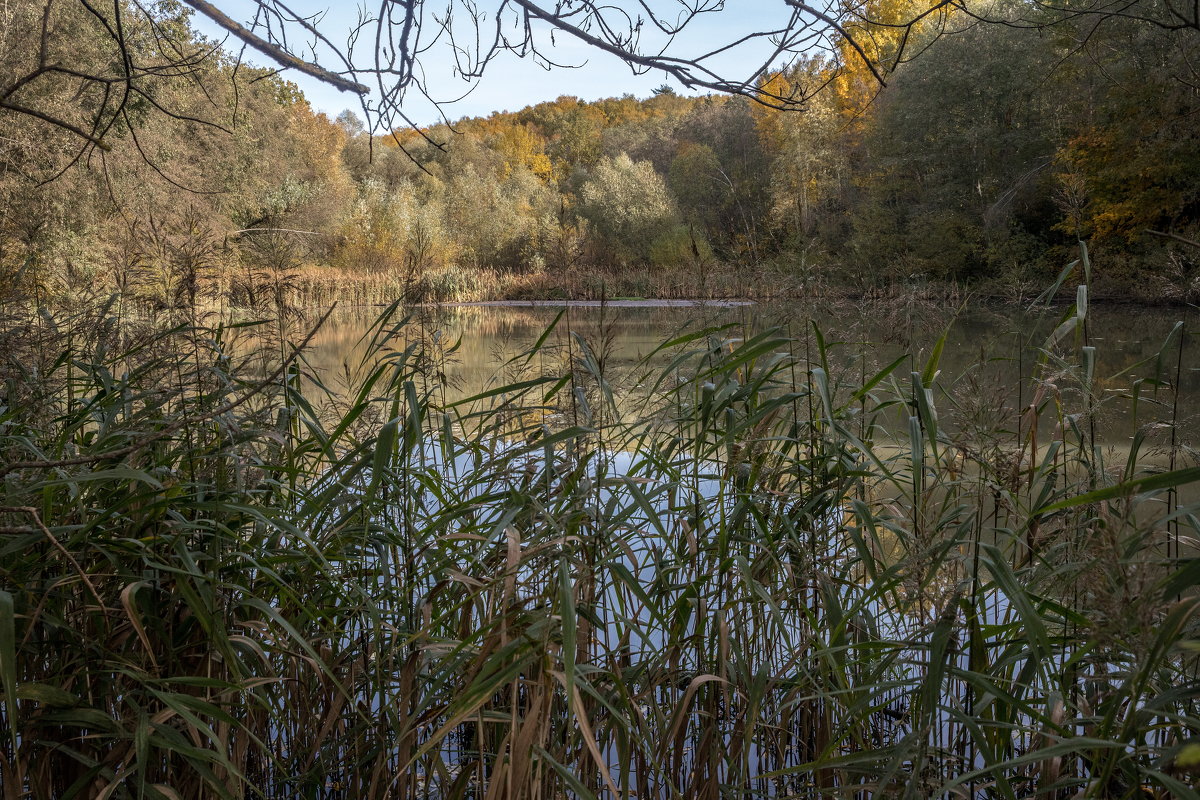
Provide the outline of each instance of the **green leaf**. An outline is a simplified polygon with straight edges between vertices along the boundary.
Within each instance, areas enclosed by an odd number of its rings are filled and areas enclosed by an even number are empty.
[[[926,389],[930,388],[937,374],[941,356],[945,345],[949,329],[945,329],[935,344],[929,358],[921,375],[921,383]]]
[[[43,683],[27,682],[19,685],[16,690],[16,696],[18,700],[25,700],[52,707],[69,708],[79,705],[79,698],[72,694],[58,687]]]
[[[0,685],[4,690],[6,716],[9,724],[12,752],[16,753],[18,745],[17,738],[17,672],[16,661],[15,610],[14,602],[11,594],[5,591],[0,591]]]
[[[563,657],[563,664],[567,696],[572,697],[574,691],[576,672],[577,622],[576,618],[574,596],[574,585],[568,560],[565,555],[560,558],[559,571]]]
[[[1185,744],[1179,751],[1174,760],[1174,765],[1179,768],[1188,770],[1200,767],[1200,742],[1192,742]]]
[[[1173,488],[1189,483],[1200,481],[1200,467],[1190,467],[1151,475],[1095,490],[1039,508],[1034,514],[1045,514],[1073,507],[1140,493]]]

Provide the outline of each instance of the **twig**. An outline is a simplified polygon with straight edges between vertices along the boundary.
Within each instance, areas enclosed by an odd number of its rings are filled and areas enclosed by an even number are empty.
[[[1163,238],[1172,239],[1192,247],[1200,248],[1200,242],[1179,235],[1174,233],[1157,231],[1145,228],[1144,232],[1151,235]]]
[[[210,3],[203,0],[184,0],[185,3],[210,19],[242,41],[281,64],[309,75],[342,90],[364,95],[370,93],[370,87],[350,80],[310,62],[305,61],[263,38],[236,22]]]
[[[4,108],[14,112],[31,116],[66,130],[85,140],[92,145],[104,151],[111,151],[111,146],[101,139],[70,123],[35,109],[24,106],[7,101],[0,101],[0,108]]]
[[[253,227],[234,231],[230,234],[233,235],[256,232],[280,232],[302,234],[308,235],[329,236],[330,234],[313,231],[308,231],[296,229],[282,228],[266,228]]]

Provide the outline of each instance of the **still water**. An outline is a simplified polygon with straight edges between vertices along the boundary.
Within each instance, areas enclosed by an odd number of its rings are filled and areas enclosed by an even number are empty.
[[[1200,330],[1200,316],[1178,310],[1101,307],[1092,310],[1086,330],[1068,331],[1054,347],[1045,347],[1065,311],[984,307],[956,311],[924,306],[876,309],[786,306],[668,307],[637,305],[623,307],[464,306],[414,309],[412,323],[399,329],[391,345],[400,350],[417,341],[447,355],[435,364],[446,375],[448,401],[521,378],[505,363],[545,336],[546,346],[532,359],[540,372],[566,369],[587,342],[617,384],[631,380],[663,342],[689,329],[719,328],[718,336],[737,340],[777,326],[791,341],[791,350],[801,364],[817,362],[818,330],[827,346],[830,374],[853,385],[908,352],[913,360],[896,371],[896,385],[881,384],[881,394],[904,396],[911,372],[922,370],[942,332],[946,332],[935,396],[941,418],[957,431],[1012,426],[1034,396],[1062,397],[1066,409],[1096,406],[1096,439],[1119,451],[1140,427],[1153,429],[1155,445],[1163,447],[1171,430],[1185,447],[1194,443],[1200,409],[1200,344],[1185,331]],[[678,608],[687,582],[678,579],[697,558],[680,547],[681,535],[663,535],[635,508],[614,528],[627,550],[612,549],[608,562],[622,566],[629,584],[666,600],[660,607]],[[706,620],[692,616],[676,630],[659,626],[649,608],[628,602],[614,579],[595,601],[596,635],[648,663],[672,641],[696,635]],[[872,635],[889,644],[921,641],[939,607],[933,595],[914,609],[884,605],[861,581],[832,581],[838,588],[837,606],[871,622]],[[379,309],[355,309],[339,313],[320,331],[308,362],[328,382],[363,358],[363,339]],[[806,618],[801,611],[760,622],[753,610],[762,604],[757,597],[723,613],[743,639],[766,643],[763,652],[793,653],[800,647]],[[615,473],[638,478],[658,521],[680,519],[693,505],[674,501],[669,481],[656,485],[654,470],[639,474],[625,452],[611,465]],[[893,693],[881,695],[897,719],[902,718],[910,688],[921,683],[922,648],[899,653],[896,663],[907,665]],[[690,475],[713,520],[738,498],[731,485],[706,474]],[[744,781],[758,781],[776,769],[794,769],[806,760],[799,746],[774,762],[754,749]],[[978,599],[976,620],[998,627],[1013,620],[1007,595],[994,590]],[[934,744],[957,741],[956,721],[940,711],[929,732]],[[1095,348],[1091,399],[1083,400],[1076,366],[1086,360],[1084,348]],[[629,498],[602,491],[596,497],[605,507],[632,508]],[[428,460],[438,472],[454,477],[461,469],[438,459],[433,447]],[[606,744],[603,755],[614,771],[620,769],[620,753]],[[825,564],[838,566],[837,541],[831,538]],[[786,729],[787,741],[804,743],[807,731]],[[534,573],[521,573],[522,586],[540,588]],[[971,669],[966,650],[954,656],[962,672]],[[971,750],[968,766],[987,767],[984,757]],[[1045,662],[1049,672],[1061,671],[1061,657],[1054,655]],[[887,736],[908,736],[903,724],[885,730]],[[745,732],[721,731],[728,743]],[[959,584],[955,575],[948,573],[947,590]],[[1135,410],[1132,398],[1140,381],[1140,400]],[[448,748],[443,757],[453,761],[459,754]],[[1179,457],[1190,463],[1193,454],[1186,450]],[[666,359],[650,358],[650,367]]]
[[[913,371],[922,371],[938,339],[946,332],[934,397],[948,428],[1015,426],[1018,415],[1040,389],[1044,397],[1060,396],[1067,411],[1093,408],[1097,442],[1120,448],[1139,429],[1176,419],[1176,438],[1186,449],[1200,432],[1200,345],[1200,313],[1191,308],[1153,308],[1122,305],[1092,305],[1085,326],[1066,333],[1053,349],[1045,346],[1068,309],[978,305],[950,309],[926,302],[867,306],[855,304],[791,304],[665,305],[652,302],[627,302],[607,305],[499,304],[412,308],[405,312],[411,320],[390,343],[400,349],[419,339],[431,352],[446,353],[437,366],[445,376],[449,402],[522,377],[505,362],[532,346],[557,321],[542,350],[526,368],[554,372],[581,356],[580,339],[586,342],[618,387],[664,342],[686,331],[725,326],[718,335],[734,340],[775,327],[792,340],[792,351],[800,362],[816,362],[816,329],[828,344],[830,372],[850,385],[907,353],[913,357],[893,374],[902,391]],[[355,364],[365,349],[363,338],[382,308],[339,309],[318,333],[308,361],[329,382]],[[1094,348],[1093,392],[1085,404],[1078,377],[1087,347]],[[1053,427],[1053,412],[1041,420]]]

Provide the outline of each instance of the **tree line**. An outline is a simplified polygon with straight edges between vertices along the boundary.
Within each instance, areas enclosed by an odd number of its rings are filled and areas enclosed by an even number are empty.
[[[4,102],[38,114],[0,111],[0,262],[4,281],[55,293],[85,285],[112,289],[162,305],[194,303],[221,273],[229,301],[247,303],[274,285],[260,277],[305,265],[364,274],[388,273],[413,286],[435,274],[465,277],[578,269],[696,271],[721,263],[741,270],[768,265],[817,284],[864,288],[932,281],[970,282],[1003,289],[1041,286],[1067,262],[1079,238],[1092,244],[1100,292],[1185,301],[1199,295],[1200,82],[1193,56],[1196,33],[1118,16],[1073,18],[1031,26],[1027,7],[1008,1],[991,6],[992,25],[942,12],[926,24],[887,26],[879,21],[920,16],[912,0],[872,0],[872,27],[834,49],[763,77],[758,97],[802,98],[797,111],[744,96],[682,96],[665,85],[650,98],[622,97],[589,102],[566,96],[517,111],[374,135],[349,111],[330,121],[274,70],[250,67],[189,27],[189,12],[174,2],[125,16],[124,51],[115,51],[105,29],[83,6],[25,1],[7,4],[0,58]],[[148,66],[118,89],[80,78],[120,69],[119,60]],[[869,50],[870,59],[852,58],[850,43]],[[883,86],[870,64],[889,65]]]

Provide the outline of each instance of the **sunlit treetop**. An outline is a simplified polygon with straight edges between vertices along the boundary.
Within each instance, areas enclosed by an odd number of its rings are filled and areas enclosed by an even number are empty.
[[[132,0],[97,5],[86,0],[23,0],[15,12],[44,20],[27,69],[0,87],[0,110],[35,116],[85,139],[92,146],[103,147],[106,127],[119,118],[145,81],[186,76],[208,60],[255,54],[290,74],[303,74],[348,93],[358,103],[367,131],[380,132],[418,126],[410,111],[415,104],[438,108],[459,98],[503,54],[528,59],[548,69],[576,67],[591,54],[608,54],[637,74],[662,75],[665,89],[741,95],[778,110],[803,109],[817,92],[833,87],[849,108],[862,107],[885,85],[891,72],[942,35],[981,21],[1014,25],[1043,26],[1069,19],[1135,18],[1163,28],[1200,31],[1200,8],[1189,0],[1039,0],[1014,4],[993,0],[776,0],[772,2],[712,0],[381,0],[363,5],[353,17],[308,1],[302,7],[294,0]],[[20,102],[25,89],[53,74],[83,81],[104,97],[89,120]],[[89,22],[108,43],[107,69],[82,69],[56,57],[54,42],[64,10]],[[224,29],[226,40],[196,42],[187,29],[188,13]],[[448,72],[466,86],[451,97],[437,75]],[[795,71],[794,66],[818,59],[829,67],[821,71]],[[782,73],[806,79],[773,80]]]

